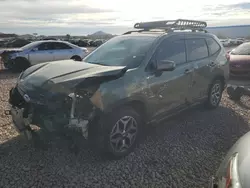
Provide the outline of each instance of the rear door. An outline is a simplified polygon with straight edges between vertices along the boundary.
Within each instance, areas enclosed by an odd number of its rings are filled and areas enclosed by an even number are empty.
[[[52,43],[50,42],[45,42],[37,46],[29,52],[29,60],[32,65],[38,64],[39,63],[53,61],[54,59],[53,53],[54,49]]]
[[[173,111],[186,106],[186,104],[189,92],[189,88],[191,81],[191,75],[192,69],[191,65],[186,63],[186,50],[185,46],[184,35],[175,36],[169,37],[162,41],[158,47],[155,54],[152,59],[149,65],[149,70],[147,77],[147,81],[149,89],[151,95],[148,99],[149,104],[152,111],[153,117],[151,118],[159,118],[159,116],[164,115],[166,112]],[[162,60],[168,60],[176,62],[176,68],[172,71],[165,71],[157,72],[157,63]]]
[[[212,76],[211,77],[212,71],[211,66],[211,61],[209,56],[209,52],[207,43],[206,38],[195,38],[191,36],[192,37],[187,36],[186,39],[187,57],[187,61],[192,64],[194,70],[192,74],[191,97],[192,102],[197,102],[200,100],[204,99],[206,97],[208,90],[207,92],[208,87],[211,82]]]
[[[73,52],[73,48],[67,44],[60,42],[53,42],[54,48],[54,53],[53,51],[54,57],[55,62],[57,60],[64,60],[69,59],[74,55]]]

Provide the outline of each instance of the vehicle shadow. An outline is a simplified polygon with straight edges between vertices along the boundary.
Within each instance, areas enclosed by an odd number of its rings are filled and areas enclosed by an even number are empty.
[[[76,138],[77,147],[81,149],[76,154],[69,148],[68,140],[55,136],[50,136],[44,139],[48,148],[42,149],[33,147],[20,135],[0,145],[0,174],[0,182],[6,182],[2,179],[10,178],[14,179],[14,185],[30,187],[37,184],[35,182],[42,182],[41,187],[51,187],[54,181],[59,188],[74,182],[78,183],[79,187],[84,187],[89,183],[94,186],[99,180],[104,184],[117,187],[116,180],[119,180],[118,174],[126,176],[124,181],[131,183],[132,179],[126,178],[128,174],[134,178],[141,178],[142,173],[148,180],[135,182],[136,187],[150,185],[156,185],[156,181],[161,181],[165,183],[169,183],[170,187],[174,187],[173,183],[179,187],[199,187],[206,186],[209,177],[214,174],[224,156],[230,147],[234,144],[237,139],[249,130],[249,125],[245,120],[231,109],[221,106],[218,109],[205,111],[198,107],[182,113],[175,117],[160,123],[160,125],[147,128],[145,139],[137,149],[127,157],[118,161],[110,161],[104,160],[93,152],[82,139]],[[158,170],[160,177],[156,180],[151,174]],[[89,176],[94,176],[95,180],[84,181]],[[110,183],[110,177],[114,183]],[[103,174],[107,177],[103,179]],[[185,177],[185,182],[181,178]]]
[[[249,110],[250,110],[250,106],[246,104],[242,101],[236,101],[237,104],[244,109]]]

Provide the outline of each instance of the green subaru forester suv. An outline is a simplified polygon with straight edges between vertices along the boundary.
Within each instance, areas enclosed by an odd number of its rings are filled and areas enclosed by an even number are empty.
[[[85,57],[82,61],[66,60],[39,64],[31,67],[20,74],[15,87],[11,89],[9,102],[11,106],[10,110],[6,110],[12,117],[15,128],[29,139],[35,136],[30,124],[35,124],[45,130],[58,132],[70,130],[81,134],[92,143],[92,147],[115,158],[123,157],[129,154],[135,147],[147,124],[156,123],[183,110],[203,102],[209,108],[216,108],[219,104],[229,76],[228,58],[226,52],[216,36],[205,31],[206,22],[191,20],[178,20],[171,21],[144,22],[135,24],[135,30],[127,32],[122,35],[112,38]]]

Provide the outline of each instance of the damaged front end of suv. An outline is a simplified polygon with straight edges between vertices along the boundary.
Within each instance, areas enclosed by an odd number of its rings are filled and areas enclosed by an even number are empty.
[[[72,128],[80,131],[87,140],[88,136],[88,127],[96,118],[100,117],[103,111],[103,106],[102,95],[100,89],[100,85],[104,82],[116,79],[122,76],[126,71],[125,67],[119,66],[105,66],[92,64],[81,62],[76,62],[72,60],[67,60],[65,61],[39,64],[28,69],[20,74],[15,87],[10,90],[10,95],[9,102],[11,106],[11,110],[9,112],[12,117],[14,125],[18,132],[24,132],[28,139],[32,139],[31,128],[31,123],[50,132],[59,130],[61,131],[65,128]]]

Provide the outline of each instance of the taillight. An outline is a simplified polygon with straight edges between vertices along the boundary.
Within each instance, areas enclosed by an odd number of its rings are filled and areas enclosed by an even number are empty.
[[[225,55],[228,62],[229,60],[230,62],[230,54],[229,53],[225,53],[227,54]]]
[[[231,173],[232,165],[232,159],[229,163],[228,167],[227,168],[226,183],[225,188],[230,188],[232,184],[231,185],[232,181],[232,177]]]
[[[235,153],[232,157],[229,163],[228,164],[227,169],[227,173],[225,179],[223,188],[241,188],[239,177],[238,170],[238,153]]]

